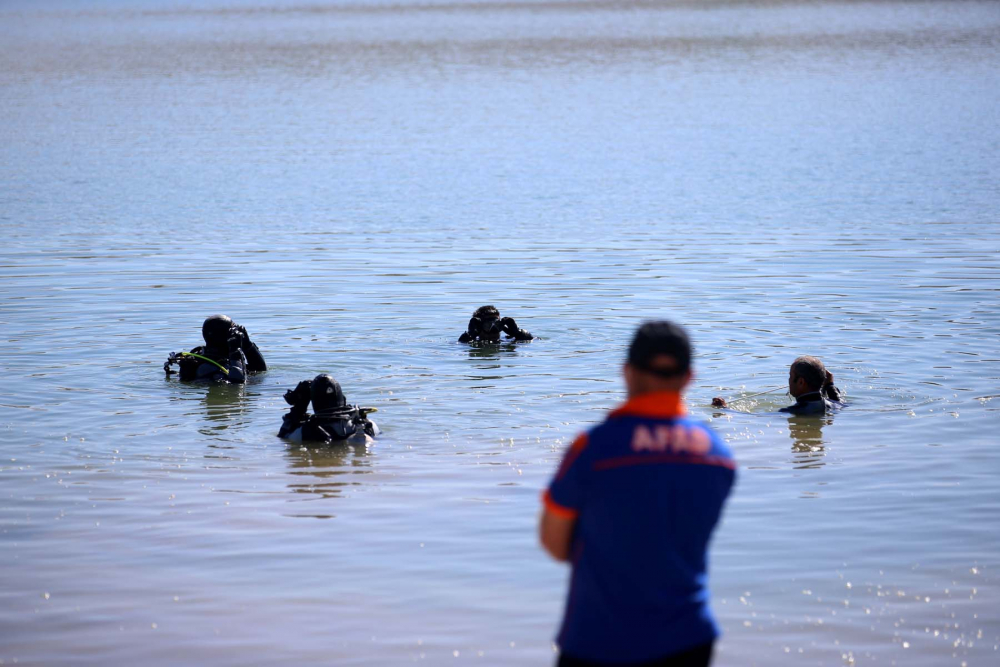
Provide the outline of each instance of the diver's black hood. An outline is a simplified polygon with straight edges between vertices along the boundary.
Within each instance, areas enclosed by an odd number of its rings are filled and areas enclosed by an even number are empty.
[[[327,374],[320,374],[313,379],[311,390],[311,396],[314,412],[319,414],[325,411],[346,406],[346,399],[338,382],[331,376]]]
[[[224,350],[227,349],[229,334],[234,322],[228,316],[222,315],[213,315],[206,319],[203,324],[202,331],[204,340],[208,346]]]

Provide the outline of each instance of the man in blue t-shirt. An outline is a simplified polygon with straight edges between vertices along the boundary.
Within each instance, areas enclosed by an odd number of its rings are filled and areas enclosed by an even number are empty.
[[[661,321],[642,324],[632,341],[624,371],[629,400],[608,415],[606,421],[582,435],[572,444],[543,498],[544,508],[540,523],[541,543],[555,559],[572,563],[571,582],[562,627],[557,639],[561,650],[558,667],[593,665],[708,666],[719,631],[710,611],[707,584],[707,547],[734,480],[736,466],[729,448],[705,424],[687,417],[681,393],[691,380],[691,346],[685,330],[671,322]]]

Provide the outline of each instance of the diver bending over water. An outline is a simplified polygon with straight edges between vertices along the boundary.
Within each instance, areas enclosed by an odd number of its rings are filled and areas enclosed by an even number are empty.
[[[501,318],[498,310],[492,305],[486,305],[477,309],[468,323],[467,331],[460,336],[458,342],[480,342],[495,343],[500,342],[501,333],[505,333],[509,337],[519,342],[531,340],[535,338],[528,332],[518,327],[514,319],[509,317]]]
[[[168,376],[173,372],[171,366],[176,363],[179,368],[179,376],[182,381],[205,380],[227,382],[240,384],[245,383],[248,374],[267,371],[266,363],[257,346],[251,340],[245,328],[224,315],[214,315],[203,321],[202,333],[206,345],[193,348],[190,352],[170,353],[168,360],[164,364],[164,369]]]
[[[283,397],[292,408],[284,417],[278,436],[284,438],[330,444],[337,441],[364,442],[380,433],[378,426],[366,416],[375,409],[348,405],[339,383],[331,375],[321,374],[312,379],[300,382],[294,390],[287,391]],[[306,413],[311,400],[315,414]]]
[[[834,378],[831,372],[827,370],[821,360],[812,356],[800,356],[790,365],[788,386],[789,392],[796,400],[795,404],[780,409],[779,411],[796,415],[810,415],[830,413],[834,408],[846,406],[839,391],[833,384]],[[729,407],[725,399],[717,397],[712,399],[712,406],[723,408]]]

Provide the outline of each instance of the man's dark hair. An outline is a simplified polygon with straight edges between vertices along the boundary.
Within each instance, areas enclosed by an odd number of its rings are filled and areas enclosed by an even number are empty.
[[[478,308],[474,313],[473,317],[484,319],[499,319],[499,311],[492,305],[486,305]]]
[[[628,354],[628,363],[641,370],[666,378],[670,378],[682,375],[690,370],[692,350],[689,338],[685,330],[673,322],[664,320],[645,322],[637,331],[630,346]],[[663,356],[671,358],[674,363],[670,365],[657,364],[653,365],[654,360]]]
[[[791,371],[793,375],[804,379],[809,387],[814,390],[820,390],[826,382],[826,370],[822,361],[816,357],[810,356],[800,356],[794,360],[791,366]]]

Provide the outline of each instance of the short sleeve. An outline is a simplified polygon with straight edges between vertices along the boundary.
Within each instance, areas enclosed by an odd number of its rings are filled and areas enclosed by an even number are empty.
[[[588,434],[582,434],[573,443],[567,451],[557,472],[543,496],[543,501],[548,511],[557,516],[569,519],[576,518],[584,502],[585,478],[588,472],[588,468],[584,454],[588,443]]]

